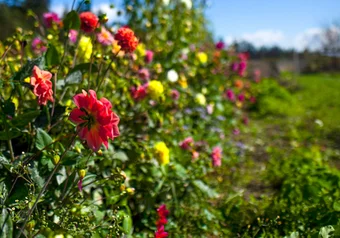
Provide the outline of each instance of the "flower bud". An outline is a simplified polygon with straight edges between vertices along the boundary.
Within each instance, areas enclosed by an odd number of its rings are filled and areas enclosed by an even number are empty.
[[[86,174],[86,170],[84,169],[80,169],[79,171],[78,169],[78,174],[80,179],[83,179],[84,178]]]
[[[58,155],[54,155],[52,161],[54,165],[57,165],[58,164],[60,160],[60,156]]]

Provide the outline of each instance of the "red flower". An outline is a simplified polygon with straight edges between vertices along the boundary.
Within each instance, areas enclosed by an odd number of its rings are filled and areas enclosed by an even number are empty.
[[[81,23],[81,28],[84,32],[89,33],[94,31],[98,26],[98,17],[94,14],[91,12],[83,12],[79,15]]]
[[[131,90],[131,94],[134,100],[138,101],[144,99],[147,95],[147,89],[148,85],[146,82],[146,84],[138,86],[136,89],[136,87],[132,87]]]
[[[41,105],[46,105],[48,99],[52,102],[54,101],[53,96],[52,83],[50,80],[52,76],[50,72],[39,69],[39,67],[35,66],[34,66],[33,70],[33,74],[30,81],[30,84],[34,86],[33,92],[38,98],[38,104]]]
[[[105,98],[98,99],[95,91],[89,89],[89,93],[83,90],[83,92],[74,96],[73,99],[77,107],[70,113],[69,119],[77,125],[77,129],[79,137],[83,140],[87,140],[87,146],[94,151],[98,151],[102,143],[108,148],[108,138],[113,139],[112,140],[120,134],[118,129],[119,117],[111,110],[112,106],[110,102]]]
[[[168,237],[168,233],[164,231],[164,226],[162,226],[158,228],[155,234],[155,238],[166,238]]]
[[[166,205],[164,204],[160,206],[157,210],[158,216],[160,217],[164,217],[168,216],[169,212],[166,208]]]
[[[121,49],[126,52],[128,53],[132,53],[136,48],[138,44],[138,40],[134,33],[130,28],[126,27],[123,27],[119,29],[118,30],[114,37],[118,41],[118,45],[121,46]]]

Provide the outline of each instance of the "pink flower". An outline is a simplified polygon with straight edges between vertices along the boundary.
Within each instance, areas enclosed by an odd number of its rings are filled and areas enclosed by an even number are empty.
[[[187,138],[183,140],[183,141],[179,143],[179,146],[184,150],[190,150],[190,148],[194,145],[194,141],[192,137],[187,137]]]
[[[180,96],[180,94],[176,89],[172,89],[171,92],[171,96],[173,100],[178,100]]]
[[[242,61],[239,63],[238,72],[239,76],[244,77],[246,70],[247,66],[247,62],[246,61]]]
[[[49,28],[51,27],[53,23],[58,24],[60,23],[60,19],[56,13],[52,12],[48,12],[43,14],[43,22],[46,27]]]
[[[113,140],[114,138],[119,136],[119,130],[118,128],[119,118],[112,110],[112,106],[110,102],[105,98],[98,99],[95,91],[89,89],[89,93],[83,90],[83,92],[74,96],[73,99],[77,107],[71,111],[69,118],[73,123],[77,124],[77,129],[80,139],[87,141],[89,148],[96,152],[100,147],[103,143],[108,149],[108,140],[109,138]]]
[[[168,233],[164,231],[164,226],[159,226],[161,227],[157,228],[157,230],[155,234],[155,238],[166,238],[168,237]]]
[[[71,29],[69,32],[68,36],[69,40],[73,43],[76,43],[78,35],[78,31]]]
[[[240,61],[247,61],[248,60],[250,56],[248,52],[243,52],[238,54],[238,59],[239,57]]]
[[[238,63],[232,63],[231,68],[231,70],[235,72],[238,71],[239,65]]]
[[[213,113],[214,109],[214,108],[213,104],[208,104],[206,108],[207,109],[207,113],[210,115]]]
[[[148,64],[152,62],[154,54],[153,51],[149,50],[147,50],[146,53],[145,58],[145,62]]]
[[[47,50],[46,43],[43,41],[38,37],[37,37],[33,39],[32,43],[31,47],[32,45],[32,50],[33,50],[35,54],[40,54],[46,51]]]
[[[131,94],[134,100],[138,101],[144,99],[147,95],[147,89],[148,85],[146,82],[146,84],[138,86],[136,89],[136,87],[132,87],[130,91],[131,91]]]
[[[227,89],[225,93],[226,98],[231,101],[233,101],[231,102],[235,101],[235,96],[234,92],[230,89]]]
[[[46,105],[48,100],[52,102],[54,101],[53,96],[52,83],[50,80],[52,76],[50,72],[42,70],[39,67],[35,66],[33,68],[32,76],[30,80],[30,84],[34,87],[33,92],[38,98],[38,104],[41,105]]]
[[[222,41],[218,41],[220,42],[217,42],[215,46],[217,50],[221,50],[225,47],[225,43]]]
[[[114,39],[114,38],[110,31],[106,30],[105,27],[101,27],[101,32],[97,34],[97,38],[98,42],[105,46],[111,45],[113,43]]]
[[[216,146],[215,148],[214,146],[211,156],[212,160],[212,164],[214,167],[218,167],[221,166],[222,153],[222,149],[218,146]]]
[[[139,70],[138,73],[139,78],[144,82],[147,82],[149,80],[150,76],[149,70],[147,68],[143,68]]]
[[[236,129],[233,130],[233,134],[235,135],[239,135],[240,134],[240,130],[236,128]]]
[[[199,156],[199,152],[195,151],[192,151],[192,159],[197,159]]]

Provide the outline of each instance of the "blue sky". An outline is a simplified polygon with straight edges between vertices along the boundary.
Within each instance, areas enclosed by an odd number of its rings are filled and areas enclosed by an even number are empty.
[[[322,27],[331,23],[335,20],[340,20],[340,0],[244,0],[240,1],[234,0],[210,0],[210,5],[206,11],[206,15],[217,38],[224,39],[228,44],[235,39],[239,40],[244,39],[250,41],[257,46],[266,45],[272,45],[276,44],[286,48],[291,47],[302,49],[310,43],[310,39],[319,34]],[[92,0],[92,5],[95,11],[99,9],[110,11],[111,16],[115,17],[115,11],[109,9],[109,4],[113,3],[118,7],[120,0]],[[71,6],[73,0],[52,0],[51,11],[60,12],[65,5]]]

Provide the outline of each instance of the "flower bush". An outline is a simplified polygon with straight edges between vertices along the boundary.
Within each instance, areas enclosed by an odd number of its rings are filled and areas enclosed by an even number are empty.
[[[237,164],[237,155],[232,139],[241,134],[248,124],[250,110],[258,110],[257,97],[260,93],[260,74],[257,70],[254,80],[248,67],[248,54],[236,52],[222,42],[214,42],[206,27],[202,1],[144,1],[142,5],[135,1],[125,0],[124,4],[126,13],[127,26],[114,23],[112,28],[103,20],[106,16],[97,16],[91,12],[78,12],[73,10],[62,17],[52,13],[44,14],[42,22],[37,22],[37,32],[18,31],[1,49],[1,85],[0,180],[2,219],[3,234],[19,237],[120,237],[124,235],[132,237],[226,237],[234,232],[224,221],[225,210],[221,204],[226,192],[220,184],[231,175],[228,168]]]

